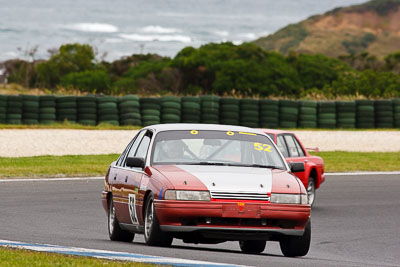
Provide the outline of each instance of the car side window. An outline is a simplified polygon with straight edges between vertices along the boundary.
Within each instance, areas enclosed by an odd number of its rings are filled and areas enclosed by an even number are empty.
[[[292,135],[284,135],[284,137],[288,147],[290,157],[299,157],[300,155],[296,145],[294,139]]]
[[[289,156],[289,155],[286,145],[285,141],[282,135],[278,135],[277,138],[277,144],[278,148],[285,158]]]
[[[122,165],[125,165],[126,158],[129,157],[134,157],[138,147],[142,139],[146,132],[147,131],[141,131],[136,137],[136,138],[133,143],[129,151],[126,156],[123,160],[122,162],[125,163]]]
[[[121,166],[124,161],[126,155],[129,150],[129,149],[134,141],[136,137],[128,144],[128,145],[118,159],[116,164],[117,166]]]
[[[305,155],[305,154],[300,144],[297,139],[298,138],[296,138],[293,136],[294,141],[296,146],[299,153],[300,158],[301,157],[304,157]]]
[[[149,130],[143,138],[135,154],[135,158],[136,157],[146,158],[147,153],[150,143],[152,134]]]

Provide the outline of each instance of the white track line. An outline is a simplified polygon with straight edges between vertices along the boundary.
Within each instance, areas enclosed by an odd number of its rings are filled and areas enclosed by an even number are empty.
[[[209,267],[213,266],[218,267],[226,266],[227,267],[238,266],[240,265],[235,265],[223,263],[218,263],[202,261],[157,256],[120,252],[82,248],[43,244],[36,244],[4,240],[0,240],[0,246],[44,252],[64,254],[70,255],[92,257],[104,259],[136,262],[157,264],[159,265],[182,266],[197,266],[195,267],[204,266]]]
[[[390,171],[386,172],[347,172],[329,173],[325,173],[325,175],[330,176],[348,176],[365,175],[400,175],[400,171]]]

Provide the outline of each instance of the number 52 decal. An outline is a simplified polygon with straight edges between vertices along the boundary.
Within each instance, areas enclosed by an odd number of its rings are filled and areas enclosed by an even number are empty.
[[[257,151],[262,151],[271,152],[271,146],[267,144],[258,143],[254,143],[254,149],[259,150]]]

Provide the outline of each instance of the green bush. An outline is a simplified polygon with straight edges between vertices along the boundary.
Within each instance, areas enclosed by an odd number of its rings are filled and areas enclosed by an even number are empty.
[[[38,64],[35,69],[37,76],[36,86],[41,87],[53,88],[60,84],[62,77],[69,74],[69,73],[86,71],[87,70],[92,70],[95,68],[94,59],[94,55],[93,48],[89,45],[75,43],[77,44],[70,44],[62,45],[57,53],[52,56],[49,60]]]
[[[88,70],[80,72],[73,72],[66,75],[62,77],[61,82],[61,86],[68,87],[81,90],[82,91],[94,93],[102,93],[109,94],[111,86],[111,81],[107,73],[103,70]]]

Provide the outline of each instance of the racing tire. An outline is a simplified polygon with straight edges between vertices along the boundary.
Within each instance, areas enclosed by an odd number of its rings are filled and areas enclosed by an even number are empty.
[[[304,233],[302,236],[286,236],[284,237],[279,241],[281,250],[284,256],[289,257],[293,257],[304,256],[308,253],[310,245],[311,239],[311,222],[309,222],[306,226]]]
[[[172,244],[173,238],[171,234],[161,231],[156,214],[154,206],[154,197],[152,193],[150,193],[147,198],[145,206],[144,223],[144,233],[145,241],[146,245],[153,246],[169,247]]]
[[[315,183],[315,179],[313,177],[309,177],[306,190],[307,190],[307,192],[308,202],[311,207],[314,207],[315,205],[316,192]]]
[[[244,241],[239,241],[239,245],[242,252],[249,254],[257,254],[262,253],[265,249],[266,245],[266,241],[264,240],[242,240]]]
[[[113,197],[111,196],[109,200],[108,219],[108,228],[109,236],[110,240],[115,241],[132,242],[135,234],[133,233],[128,232],[121,229],[115,213],[115,208],[113,204]]]

